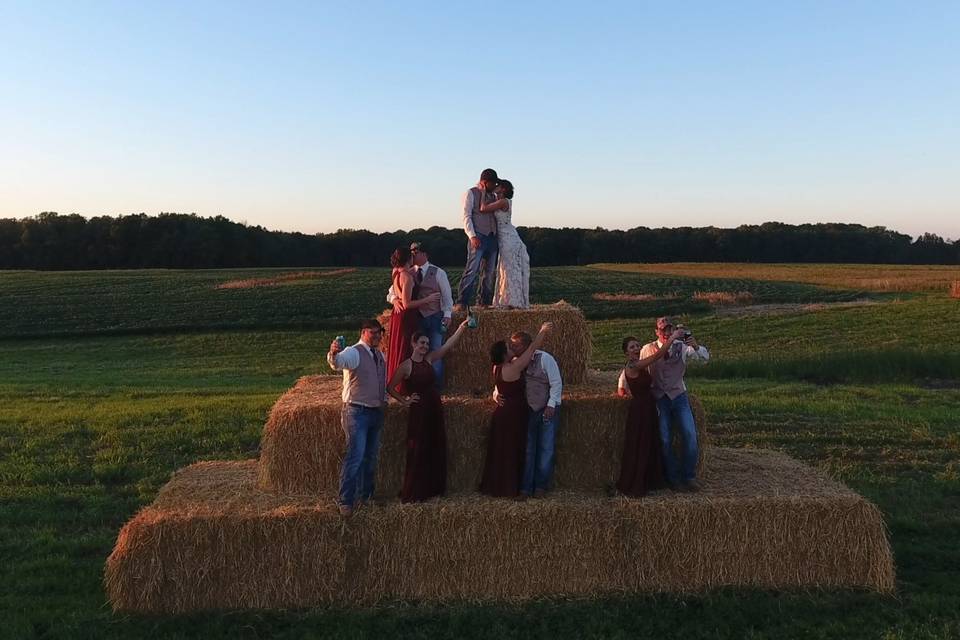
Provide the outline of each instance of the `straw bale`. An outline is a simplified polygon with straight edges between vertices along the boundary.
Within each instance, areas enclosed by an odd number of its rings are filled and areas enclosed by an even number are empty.
[[[551,305],[533,305],[527,309],[472,308],[478,319],[478,328],[464,332],[456,348],[445,357],[445,387],[448,391],[486,394],[492,383],[492,378],[489,351],[492,344],[518,331],[525,331],[535,336],[542,323],[547,321],[554,322],[554,329],[545,341],[543,348],[554,356],[558,363],[565,384],[577,384],[583,382],[592,351],[592,339],[582,311],[566,302],[561,301]],[[389,344],[389,311],[385,311],[379,319],[387,331],[382,343],[384,350]],[[451,327],[456,328],[465,317],[465,311],[453,313]]]
[[[285,493],[316,493],[333,490],[337,486],[340,467],[345,448],[345,439],[341,426],[341,378],[332,376],[306,376],[275,403],[265,427],[261,445],[260,484],[262,488]],[[565,385],[556,450],[555,485],[558,489],[600,491],[613,484],[619,474],[628,402],[615,396],[616,374],[591,374],[584,385]],[[484,397],[443,396],[448,446],[448,494],[475,492],[480,483],[490,418],[495,407],[488,388]],[[405,466],[407,410],[392,402],[386,411],[378,468],[377,494],[393,498],[399,493]],[[706,419],[700,402],[691,395],[700,445],[699,476],[704,474],[707,447]]]
[[[697,495],[658,491],[643,499],[609,498],[602,494],[558,492],[547,498],[520,502],[470,495],[410,505],[392,501],[363,507],[350,519],[341,519],[334,508],[334,496],[280,496],[257,488],[254,461],[201,463],[179,472],[155,500],[123,528],[106,566],[105,587],[114,610],[161,613],[230,608],[286,608],[329,604],[364,605],[393,600],[458,601],[519,601],[546,596],[578,596],[625,592],[693,592],[727,585],[777,589],[853,587],[889,593],[894,587],[894,564],[882,517],[876,507],[836,481],[784,455],[773,452],[715,448],[711,456],[711,472]]]

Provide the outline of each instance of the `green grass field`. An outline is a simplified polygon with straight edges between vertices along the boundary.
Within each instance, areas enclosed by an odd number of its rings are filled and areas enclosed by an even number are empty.
[[[591,319],[597,368],[615,368],[621,361],[618,342],[628,332],[646,338],[658,312],[680,312],[714,356],[710,365],[691,372],[690,385],[705,403],[717,445],[780,449],[834,475],[878,504],[886,517],[899,573],[895,597],[848,591],[772,592],[726,589],[695,596],[620,596],[589,600],[542,600],[522,606],[460,604],[442,607],[403,603],[366,610],[329,608],[288,612],[229,612],[165,618],[112,615],[101,587],[103,564],[123,523],[149,502],[175,469],[203,459],[243,459],[257,456],[262,426],[272,402],[300,375],[324,371],[323,353],[334,334],[353,334],[354,319],[381,310],[387,271],[374,269],[276,287],[219,291],[215,286],[228,280],[276,275],[279,271],[0,273],[0,585],[0,638],[278,637],[293,638],[435,637],[949,638],[960,636],[960,300],[921,287],[892,294],[748,277],[738,268],[730,278],[560,268],[535,270],[531,286],[536,301],[568,300],[582,306]],[[735,315],[689,299],[694,291],[750,291],[759,305],[870,300],[877,303],[809,311],[787,307]],[[597,292],[670,296],[653,302],[603,302],[591,298]]]

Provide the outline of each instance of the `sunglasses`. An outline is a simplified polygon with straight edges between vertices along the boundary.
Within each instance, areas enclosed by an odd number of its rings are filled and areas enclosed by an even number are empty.
[[[673,324],[669,324],[661,327],[657,330],[664,332],[672,331],[675,328]]]

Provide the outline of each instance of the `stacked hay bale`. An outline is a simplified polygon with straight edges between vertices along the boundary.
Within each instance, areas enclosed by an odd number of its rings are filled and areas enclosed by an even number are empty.
[[[346,442],[340,425],[341,397],[341,379],[333,376],[308,376],[303,378],[274,405],[264,429],[259,470],[259,484],[262,489],[285,493],[319,493],[335,490]],[[614,482],[619,473],[628,403],[615,395],[616,378],[608,376],[589,376],[583,384],[565,386],[557,440],[555,482],[557,489],[602,492]],[[495,405],[488,394],[480,398],[460,395],[444,397],[448,451],[448,494],[473,493],[480,484],[487,433]],[[405,465],[407,409],[392,403],[386,410],[378,467],[377,492],[381,497],[395,497],[399,492]],[[702,476],[706,446],[706,419],[700,403],[692,398],[700,444],[699,468]]]
[[[464,333],[457,347],[445,357],[445,390],[450,393],[489,394],[492,384],[489,349],[496,341],[506,339],[516,331],[525,331],[535,336],[543,322],[554,322],[554,329],[548,336],[543,346],[557,361],[565,384],[579,384],[584,382],[592,351],[591,335],[581,310],[562,301],[552,305],[534,305],[527,309],[473,309],[478,321],[477,328]],[[385,350],[389,344],[389,312],[385,312],[378,318],[386,331],[381,347]],[[466,318],[466,311],[457,311],[453,315],[450,327],[454,329]]]
[[[881,516],[873,505],[843,486],[780,454],[709,448],[709,473],[705,473],[706,421],[701,405],[692,398],[701,446],[699,466],[703,489],[698,495],[660,491],[640,500],[608,497],[606,491],[618,474],[628,402],[615,396],[616,373],[589,373],[590,337],[581,313],[567,304],[516,311],[480,310],[478,330],[468,332],[447,361],[448,497],[419,504],[366,505],[347,521],[340,517],[335,504],[338,474],[345,444],[340,424],[340,377],[306,376],[277,401],[265,426],[260,461],[198,463],[178,473],[155,500],[123,528],[106,566],[106,591],[115,610],[137,612],[175,613],[224,608],[286,608],[331,604],[369,604],[392,599],[519,601],[549,595],[579,595],[639,591],[693,591],[731,585],[769,588],[846,586],[888,592],[894,588],[893,561]],[[492,405],[488,347],[518,330],[533,332],[548,319],[558,328],[544,347],[558,358],[565,384],[557,446],[556,491],[548,498],[520,503],[477,495]],[[378,472],[378,494],[391,498],[399,491],[405,460],[406,409],[391,405],[386,412]]]
[[[711,458],[711,473],[699,494],[654,493],[641,501],[561,491],[549,499],[521,503],[470,495],[418,504],[392,503],[367,507],[345,522],[337,513],[332,497],[280,495],[257,488],[255,461],[199,463],[177,474],[152,504],[124,527],[106,567],[106,590],[115,610],[172,614],[207,609],[308,607],[324,604],[364,605],[395,599],[432,600],[520,601],[545,596],[573,596],[642,591],[691,592],[731,585],[761,588],[855,587],[890,593],[894,587],[894,563],[880,513],[871,503],[820,473],[779,453],[715,448]]]

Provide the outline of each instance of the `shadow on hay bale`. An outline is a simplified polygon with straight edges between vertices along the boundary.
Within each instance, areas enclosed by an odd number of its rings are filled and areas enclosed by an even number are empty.
[[[489,349],[494,342],[507,338],[516,331],[526,331],[535,336],[544,321],[554,322],[554,330],[547,338],[543,348],[556,358],[565,384],[578,384],[584,381],[587,368],[592,352],[591,334],[581,310],[564,301],[549,305],[534,305],[527,309],[473,309],[478,318],[478,327],[463,334],[458,345],[445,359],[445,389],[449,392],[488,393],[492,383]],[[389,343],[389,310],[378,317],[386,332],[381,345],[385,351]],[[465,312],[454,312],[451,328],[456,328],[465,317]]]
[[[345,441],[340,420],[342,379],[331,376],[307,376],[299,380],[273,407],[263,432],[259,473],[260,488],[285,493],[319,493],[336,490]],[[555,484],[558,489],[582,491],[602,491],[614,482],[619,472],[628,402],[615,396],[616,375],[592,374],[586,385],[565,385],[556,453]],[[488,394],[481,398],[465,396],[444,396],[448,451],[448,494],[475,492],[480,484],[490,419],[495,406]],[[378,466],[377,491],[378,496],[395,497],[400,489],[405,466],[407,410],[394,403],[387,407]],[[700,445],[698,475],[702,477],[705,469],[704,457],[707,449],[706,418],[698,400],[691,395]]]
[[[131,612],[178,613],[208,609],[305,607],[326,604],[372,604],[382,600],[473,601],[521,601],[538,597],[650,591],[692,592],[723,586],[770,588],[851,587],[887,592],[894,588],[894,565],[882,518],[876,507],[844,486],[781,453],[716,448],[711,455],[711,471],[700,494],[655,493],[640,500],[567,492],[521,503],[473,495],[418,504],[367,506],[347,521],[337,515],[333,496],[279,496],[256,488],[256,461],[199,463],[177,473],[151,504],[124,526],[106,566],[105,587],[114,610]]]

